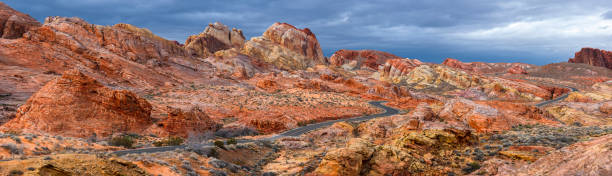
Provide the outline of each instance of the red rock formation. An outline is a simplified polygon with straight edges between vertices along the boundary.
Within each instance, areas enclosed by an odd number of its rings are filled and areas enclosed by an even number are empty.
[[[514,74],[524,74],[527,72],[524,70],[535,66],[533,65],[521,63],[495,63],[473,62],[462,62],[456,59],[448,58],[441,64],[454,68],[456,68],[476,73],[497,73],[506,72]]]
[[[212,120],[202,110],[197,107],[194,107],[190,110],[186,112],[182,110],[177,108],[168,107],[168,117],[161,122],[156,125],[163,129],[171,136],[179,136],[185,138],[192,134],[201,134],[208,131],[215,131],[221,127],[221,125],[216,123]]]
[[[205,57],[210,56],[216,52],[222,50],[233,48],[241,48],[244,44],[245,38],[241,30],[234,28],[230,31],[228,27],[218,22],[216,22],[208,25],[205,30],[201,33],[197,35],[193,35],[188,38],[185,43],[185,49],[193,55]]]
[[[256,84],[256,87],[266,90],[274,90],[276,89],[278,85],[274,80],[268,79],[260,79],[262,80],[258,80]]]
[[[512,170],[516,173],[503,173],[499,175],[517,175],[521,176],[534,175],[610,175],[612,172],[612,167],[610,163],[612,162],[612,150],[610,148],[612,141],[612,133],[589,141],[580,142],[555,151],[520,169]]]
[[[381,80],[389,80],[395,83],[399,83],[403,78],[403,76],[407,75],[411,70],[418,66],[423,64],[422,62],[416,59],[390,59],[385,62],[385,63],[381,68],[380,66],[378,71],[380,75]]]
[[[324,57],[320,46],[315,36],[308,28],[300,29],[286,23],[275,23],[266,30],[261,37],[254,37],[246,43],[241,52],[254,58],[258,58],[275,65],[280,68],[288,70],[303,69],[313,66],[315,64],[326,63],[325,57]]]
[[[45,25],[37,30],[25,34],[26,38],[32,41],[42,42],[61,45],[79,54],[88,54],[92,55],[99,51],[95,48],[104,48],[123,57],[142,64],[150,62],[154,59],[160,60],[167,59],[171,56],[182,56],[187,54],[176,42],[166,40],[153,34],[149,30],[142,28],[138,28],[128,24],[118,24],[112,27],[95,25],[90,24],[79,18],[53,17],[49,17],[45,19]]]
[[[453,99],[445,104],[438,116],[442,118],[451,125],[460,126],[468,126],[479,132],[491,132],[508,130],[513,126],[519,124],[536,124],[536,123],[553,125],[559,123],[551,119],[551,115],[541,110],[534,106],[530,106],[519,103],[515,103],[498,101],[479,101],[475,102],[463,99]]]
[[[592,48],[582,48],[580,51],[575,53],[575,57],[568,60],[569,63],[583,63],[595,66],[605,67],[611,69],[612,69],[612,52],[610,51],[603,50]]]
[[[602,104],[599,108],[600,112],[612,115],[612,101],[608,101],[603,103]]]
[[[569,92],[571,90],[567,88],[555,87],[551,86],[539,85],[538,87],[545,89],[551,93],[552,97],[543,97],[541,98],[552,99],[565,94]]]
[[[520,65],[516,65],[512,66],[511,68],[509,68],[507,72],[511,74],[527,74],[527,70],[526,72]]]
[[[474,71],[474,66],[473,68],[472,63],[464,63],[456,59],[451,58],[447,58],[442,64],[453,68],[458,68],[464,70],[470,71]]]
[[[390,59],[402,59],[397,56],[390,53],[380,51],[372,50],[346,50],[342,49],[335,52],[329,59],[329,63],[336,66],[341,66],[345,64],[354,64],[353,67],[358,69],[362,66],[376,70],[377,70],[379,65],[385,64],[386,61]]]
[[[36,93],[22,106],[18,110],[15,118],[2,126],[3,131],[25,131],[34,133],[43,132],[59,135],[78,137],[87,137],[95,134],[99,137],[103,137],[111,135],[115,133],[140,133],[152,124],[152,119],[150,115],[152,107],[147,101],[126,90],[113,90],[102,85],[94,79],[84,75],[78,70],[74,69],[66,72],[60,77],[48,83]]]
[[[20,38],[24,33],[33,28],[39,27],[41,24],[37,21],[28,15],[17,11],[13,9],[7,5],[0,1],[0,38],[4,38],[11,39]]]

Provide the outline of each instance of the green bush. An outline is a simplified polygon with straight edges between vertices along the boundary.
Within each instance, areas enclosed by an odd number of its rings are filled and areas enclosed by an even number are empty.
[[[153,142],[153,145],[157,147],[164,146],[174,146],[181,145],[184,141],[184,139],[180,137],[169,137],[160,141],[157,141]]]
[[[217,147],[224,149],[225,149],[224,142],[222,141],[216,140],[218,141],[214,141],[214,145]]]
[[[237,140],[233,138],[231,138],[227,140],[226,143],[228,145],[237,144]]]
[[[480,169],[481,166],[480,163],[476,162],[472,162],[468,164],[467,167],[463,168],[462,171],[466,174],[472,173],[473,172],[479,169]]]
[[[132,148],[134,143],[136,142],[134,140],[131,136],[127,135],[123,135],[121,136],[113,137],[109,142],[110,145],[115,146],[121,146],[127,148]]]

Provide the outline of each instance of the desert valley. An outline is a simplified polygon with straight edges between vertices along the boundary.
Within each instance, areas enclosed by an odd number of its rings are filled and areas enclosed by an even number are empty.
[[[585,47],[566,62],[545,64],[465,62],[450,57],[441,63],[431,63],[375,50],[339,50],[329,57],[325,56],[314,32],[307,28],[301,29],[286,23],[272,23],[261,36],[246,39],[242,30],[214,21],[182,43],[165,39],[144,28],[122,23],[110,26],[92,24],[77,17],[47,17],[43,23],[0,2],[0,175],[215,175],[328,175],[332,176],[361,175],[612,175],[612,51]]]

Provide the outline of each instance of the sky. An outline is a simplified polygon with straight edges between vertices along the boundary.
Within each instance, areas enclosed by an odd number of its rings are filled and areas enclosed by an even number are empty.
[[[119,23],[127,23],[147,28],[162,37],[183,43],[188,36],[200,33],[210,23],[218,21],[231,27],[242,29],[247,39],[261,35],[273,22],[286,22],[300,28],[310,28],[317,38],[326,56],[330,56],[339,49],[373,49],[389,52],[402,57],[413,58],[428,62],[441,62],[446,58],[455,58],[462,61],[501,62],[520,62],[540,65],[566,61],[583,47],[591,47],[612,50],[612,1],[606,0],[450,0],[381,0],[377,1],[339,0],[223,0],[213,1],[189,0],[4,0],[8,5],[41,21],[48,16],[57,16],[80,17],[93,24],[108,25]]]

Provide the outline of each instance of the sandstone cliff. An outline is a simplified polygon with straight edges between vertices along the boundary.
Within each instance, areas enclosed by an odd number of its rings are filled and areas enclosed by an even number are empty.
[[[575,57],[568,60],[569,63],[583,63],[595,66],[605,67],[611,69],[612,69],[612,52],[609,51],[592,48],[582,48],[580,51],[575,53]]]
[[[402,59],[397,56],[390,53],[374,50],[346,50],[342,49],[335,52],[329,59],[329,64],[336,66],[342,66],[342,67],[350,70],[355,69],[364,68],[368,68],[376,70],[380,67],[378,66],[385,64],[387,60],[392,59]]]
[[[287,23],[275,23],[266,30],[263,34],[263,36],[253,38],[246,43],[241,52],[246,55],[264,60],[266,62],[271,63],[282,69],[289,70],[301,70],[315,65],[316,64],[327,63],[315,35],[307,28],[303,29],[299,29]]]
[[[0,38],[13,39],[22,37],[24,33],[33,28],[39,27],[41,24],[33,18],[26,14],[24,14],[13,9],[7,5],[0,1]]]
[[[210,56],[216,52],[222,50],[233,48],[240,48],[244,45],[245,39],[241,30],[234,28],[230,30],[228,26],[217,22],[208,25],[204,31],[201,34],[189,36],[185,43],[185,49],[190,53],[197,56],[206,57]]]

